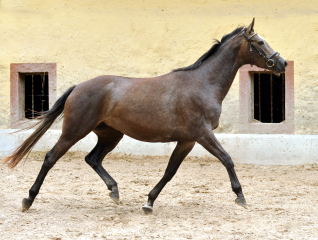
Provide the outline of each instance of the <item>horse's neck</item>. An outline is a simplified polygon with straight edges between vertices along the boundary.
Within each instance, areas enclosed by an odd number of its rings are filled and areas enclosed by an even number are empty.
[[[206,81],[207,84],[211,86],[216,87],[221,91],[220,95],[223,100],[228,92],[232,84],[236,74],[238,70],[244,63],[239,60],[238,55],[241,46],[233,47],[229,46],[225,46],[218,51],[215,55],[206,60],[206,63],[201,66],[198,70],[197,75],[202,81]]]

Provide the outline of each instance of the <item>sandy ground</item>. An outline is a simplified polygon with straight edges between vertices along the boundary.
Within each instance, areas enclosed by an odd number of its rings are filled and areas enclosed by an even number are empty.
[[[147,194],[162,176],[168,160],[168,157],[138,157],[119,154],[109,154],[104,161],[104,166],[118,183],[122,203],[117,205],[109,198],[107,188],[99,177],[84,161],[84,153],[71,153],[63,157],[49,173],[34,204],[28,212],[21,213],[21,199],[28,196],[28,190],[35,179],[43,160],[44,153],[33,153],[24,164],[20,163],[14,171],[7,169],[4,165],[0,165],[0,195],[1,199],[0,216],[0,239],[169,239],[318,239],[318,165],[292,166],[267,166],[236,164],[236,170],[242,185],[249,208],[245,209],[234,203],[235,196],[230,189],[230,183],[225,168],[213,158],[186,158],[175,177],[164,189],[155,203],[153,215],[145,215],[141,208],[147,201]]]

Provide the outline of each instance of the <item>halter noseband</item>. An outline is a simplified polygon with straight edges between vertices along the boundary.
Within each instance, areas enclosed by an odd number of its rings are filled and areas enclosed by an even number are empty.
[[[277,52],[275,52],[268,57],[259,49],[253,44],[252,43],[252,38],[258,33],[255,33],[250,37],[249,38],[243,29],[242,33],[243,35],[249,43],[250,52],[251,58],[251,68],[253,65],[253,59],[252,50],[252,46],[257,50],[260,55],[261,56],[265,58],[266,62],[266,66],[269,68],[273,67],[277,64],[275,62],[272,58],[277,55],[278,57],[279,55],[279,53]]]

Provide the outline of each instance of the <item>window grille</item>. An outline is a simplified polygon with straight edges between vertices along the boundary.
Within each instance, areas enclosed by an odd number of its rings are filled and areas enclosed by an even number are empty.
[[[48,74],[49,73],[46,72],[42,73],[27,73],[23,74],[24,81],[25,85],[25,105],[24,110],[25,114],[25,118],[29,119],[33,119],[37,117],[38,116],[40,116],[41,112],[46,111],[49,109],[48,78]]]
[[[277,76],[272,73],[253,73],[254,85],[254,119],[259,121],[263,123],[282,123],[285,119],[285,74],[281,74],[280,76]]]

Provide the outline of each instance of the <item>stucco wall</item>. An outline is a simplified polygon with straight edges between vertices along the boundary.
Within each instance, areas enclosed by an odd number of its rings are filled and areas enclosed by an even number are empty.
[[[10,63],[33,63],[48,62],[57,63],[57,92],[60,96],[69,86],[103,74],[110,74],[140,77],[161,75],[173,69],[191,64],[211,47],[213,38],[219,39],[239,25],[247,25],[256,17],[255,30],[277,51],[287,60],[295,61],[295,134],[318,134],[316,116],[318,112],[318,105],[314,103],[318,97],[318,50],[317,46],[318,28],[318,4],[316,0],[308,1],[285,1],[281,0],[255,1],[248,0],[240,1],[211,1],[201,0],[183,1],[179,0],[159,1],[124,0],[120,1],[101,0],[97,1],[89,0],[66,1],[32,0],[0,0],[0,128],[8,128],[10,124]],[[218,132],[227,133],[239,133],[239,85],[238,74],[223,104],[223,111]]]

